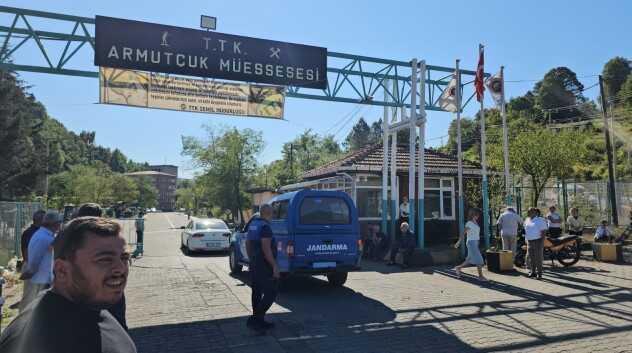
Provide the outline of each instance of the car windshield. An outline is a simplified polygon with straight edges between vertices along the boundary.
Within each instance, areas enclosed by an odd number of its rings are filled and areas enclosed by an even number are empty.
[[[212,220],[208,219],[210,220],[202,220],[195,223],[195,229],[198,230],[208,229],[219,230],[228,230],[228,228],[224,222],[220,220]]]
[[[300,223],[308,225],[325,225],[348,224],[350,223],[350,210],[346,202],[342,198],[328,197],[308,197],[303,200],[300,209]]]

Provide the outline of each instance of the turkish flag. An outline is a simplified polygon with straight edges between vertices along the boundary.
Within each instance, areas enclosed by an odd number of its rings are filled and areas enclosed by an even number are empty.
[[[474,82],[476,93],[477,99],[479,102],[483,101],[484,92],[485,88],[484,83],[484,46],[479,44],[479,59],[476,72],[475,82]]]

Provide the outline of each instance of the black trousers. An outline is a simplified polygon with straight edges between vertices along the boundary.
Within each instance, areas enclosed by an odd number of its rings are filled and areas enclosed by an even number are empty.
[[[398,252],[401,252],[403,256],[403,263],[406,265],[410,265],[411,260],[413,252],[414,252],[414,248],[410,247],[404,247],[402,240],[394,240],[391,247],[390,258],[390,262],[395,262]]]
[[[272,276],[272,272],[267,269],[251,269],[251,286],[252,292],[251,297],[251,301],[254,317],[262,321],[266,313],[274,302],[278,293],[278,281]]]
[[[549,228],[549,236],[554,237],[552,238],[557,238],[561,235],[562,231],[562,229],[560,228],[555,228],[551,227],[553,228]]]

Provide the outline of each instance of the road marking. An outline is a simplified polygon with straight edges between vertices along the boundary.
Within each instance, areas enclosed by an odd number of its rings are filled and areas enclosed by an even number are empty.
[[[166,218],[172,229],[176,227],[174,225],[166,214],[163,214],[165,218]]]

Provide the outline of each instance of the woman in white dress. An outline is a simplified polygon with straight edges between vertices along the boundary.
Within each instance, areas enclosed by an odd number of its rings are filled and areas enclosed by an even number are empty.
[[[482,272],[482,268],[484,264],[484,261],[479,248],[480,232],[480,228],[478,224],[478,221],[480,217],[480,210],[476,209],[471,209],[469,212],[469,220],[465,225],[465,230],[463,235],[462,233],[454,247],[458,249],[464,237],[466,238],[467,256],[464,262],[454,268],[456,274],[460,279],[461,273],[461,269],[472,264],[477,267],[479,280],[487,281]]]

